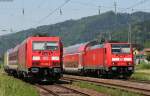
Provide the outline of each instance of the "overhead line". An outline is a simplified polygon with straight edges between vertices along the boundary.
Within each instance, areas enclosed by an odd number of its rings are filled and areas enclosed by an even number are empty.
[[[127,8],[128,9],[130,9],[140,5],[148,1],[149,0],[143,0],[139,2],[138,3]]]
[[[61,12],[61,8],[65,6],[67,3],[71,1],[72,0],[64,0],[66,1],[59,6],[53,10],[47,15],[38,21],[37,20],[37,24],[36,25],[47,19],[47,18],[53,14],[57,11],[60,10]],[[116,7],[123,10],[121,11],[129,10],[127,9],[132,9],[137,6],[139,6],[139,5],[144,3],[150,0],[141,0],[141,1],[129,7],[126,8]],[[92,6],[96,8],[96,10],[98,6],[99,8],[99,6],[93,4],[85,3],[78,1],[72,1],[72,2],[81,4],[82,5],[89,6],[93,7]],[[102,7],[105,8],[115,8],[112,6],[102,6],[101,4],[101,9]]]
[[[125,11],[129,9],[133,9],[135,7],[145,3],[150,0],[141,0],[141,1],[129,7],[125,8],[124,12]]]
[[[78,1],[73,1],[71,2],[77,3],[81,5],[92,7],[96,9],[98,9],[96,8],[100,6],[99,5],[89,4],[91,3],[86,3]],[[113,9],[114,8],[114,4],[113,6],[103,6],[101,3],[101,8]],[[117,5],[117,9],[127,10],[125,9],[127,8],[118,7]],[[117,2],[116,1],[116,3],[117,3]]]
[[[40,23],[46,19],[51,15],[57,11],[58,10],[65,6],[69,1],[72,1],[70,0],[66,0],[65,2],[56,8],[52,11],[46,16],[37,22]]]
[[[120,10],[125,11],[129,9],[136,9],[133,7],[135,7],[147,2],[148,1],[150,1],[150,0],[143,0],[129,7],[125,8],[119,7],[117,5],[117,9],[122,9]],[[94,7],[96,10],[98,6],[99,8],[99,6],[93,4],[80,2],[81,1],[72,1],[72,2],[80,4],[86,6]],[[114,6],[105,6],[101,5],[101,9],[102,7],[105,8],[109,8],[107,9],[111,8],[114,8]],[[116,3],[117,3],[117,2],[116,1]],[[139,10],[140,10],[140,9],[139,8]],[[145,9],[144,8],[144,10],[145,10]],[[146,10],[147,10],[147,9],[146,8]]]

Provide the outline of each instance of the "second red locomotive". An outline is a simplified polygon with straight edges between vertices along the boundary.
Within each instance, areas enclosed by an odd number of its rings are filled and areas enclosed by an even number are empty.
[[[87,75],[87,74],[100,76],[115,77],[131,77],[129,76],[133,73],[134,69],[133,54],[131,44],[127,43],[110,43],[108,42],[101,44],[95,41],[91,41],[93,42],[81,43],[83,44],[78,44],[64,48],[64,64],[63,66],[64,72],[69,73],[75,73]]]
[[[33,80],[48,81],[54,81],[59,79],[62,75],[62,61],[63,47],[61,41],[59,37],[30,37],[23,41],[20,45],[19,45],[14,48],[7,51],[5,55],[5,63],[4,68],[6,72],[15,76],[22,77],[26,79],[28,79],[32,78]]]

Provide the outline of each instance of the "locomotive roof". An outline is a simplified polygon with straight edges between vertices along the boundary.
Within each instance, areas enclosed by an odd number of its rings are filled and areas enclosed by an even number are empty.
[[[28,37],[27,40],[32,39],[32,40],[36,40],[40,39],[44,40],[48,39],[46,40],[55,40],[53,41],[58,40],[61,38],[57,36],[53,37],[55,36],[51,37],[40,37],[36,36],[38,37],[35,36],[33,37]]]
[[[8,53],[11,53],[18,50],[19,46],[20,46],[29,40],[41,40],[41,38],[44,40],[48,39],[48,37],[51,41],[51,39],[55,41],[61,40],[59,39],[61,38],[57,36],[47,37],[33,36],[26,38],[23,42],[17,45],[13,48],[7,50]]]
[[[88,42],[77,44],[64,48],[64,54],[68,54],[77,53],[85,51],[89,46],[90,48],[91,49],[100,48],[104,47],[104,44],[129,44],[131,43],[123,42],[107,42],[100,44],[99,42],[95,41],[90,41],[92,42]]]
[[[68,54],[67,53],[71,54],[72,53],[76,53],[84,51],[88,46],[90,46],[98,44],[98,42],[96,41],[92,41],[88,42],[77,44],[64,48],[64,54]]]

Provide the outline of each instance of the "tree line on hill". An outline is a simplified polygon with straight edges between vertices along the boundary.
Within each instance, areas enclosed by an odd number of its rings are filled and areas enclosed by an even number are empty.
[[[127,42],[128,40],[128,32],[129,26],[127,25],[131,24],[132,43],[136,43],[141,45],[145,47],[150,47],[150,13],[142,12],[136,12],[131,14],[127,13],[119,13],[115,14],[114,12],[110,11],[100,15],[96,15],[82,18],[78,20],[69,20],[62,22],[50,25],[46,25],[40,26],[36,28],[33,28],[14,33],[1,36],[0,37],[0,55],[2,55],[6,50],[14,47],[18,44],[22,42],[23,40],[29,36],[32,36],[38,34],[45,34],[49,36],[59,36],[62,38],[64,45],[65,46],[74,45],[72,44],[80,43],[88,41],[95,39],[101,40],[102,39],[111,39],[113,40]]]

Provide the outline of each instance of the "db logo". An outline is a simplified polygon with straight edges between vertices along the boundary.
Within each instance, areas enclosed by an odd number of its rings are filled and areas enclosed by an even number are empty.
[[[43,57],[43,60],[48,60],[50,58],[47,57]]]
[[[123,61],[125,59],[123,58],[119,58],[120,61]]]

